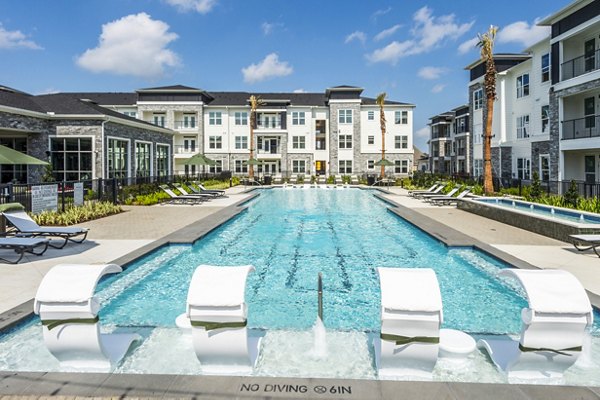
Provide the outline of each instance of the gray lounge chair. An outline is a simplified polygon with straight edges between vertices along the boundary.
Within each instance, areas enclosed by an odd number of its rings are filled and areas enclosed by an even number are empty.
[[[573,242],[574,247],[579,251],[586,251],[592,249],[599,258],[600,254],[598,251],[598,247],[600,246],[600,234],[573,234],[569,235]]]
[[[86,238],[90,229],[78,227],[54,227],[40,226],[23,210],[10,210],[2,212],[6,219],[18,232],[19,236],[46,237],[52,237],[64,239],[63,243],[59,245],[55,245],[49,242],[49,246],[59,249],[64,248],[69,241],[77,243],[82,243]],[[83,236],[79,239],[74,239],[74,238]]]
[[[430,188],[423,190],[409,190],[408,194],[412,197],[415,197],[420,194],[427,193],[434,193],[437,189],[438,193],[445,185],[441,183],[435,183],[435,184],[430,187]]]
[[[420,194],[420,199],[427,201],[431,198],[440,197],[451,197],[455,195],[458,191],[460,188],[460,186],[456,187],[455,187],[447,193],[445,195],[443,194],[431,193],[433,194],[426,193]]]
[[[10,237],[2,237],[0,240],[0,249],[14,250],[19,256],[15,262],[3,257],[0,257],[0,261],[2,261],[11,264],[18,264],[26,253],[37,255],[42,255],[47,249],[50,243],[49,239],[43,238]],[[42,250],[35,251],[38,246]]]
[[[358,177],[355,175],[351,175],[350,179],[350,183],[353,185],[359,185],[360,182],[359,181]]]
[[[441,196],[429,197],[428,200],[431,204],[438,205],[438,206],[456,204],[460,200],[467,196],[471,191],[472,187],[468,187],[456,196]]]
[[[202,196],[184,195],[178,195],[173,192],[167,185],[160,185],[159,187],[166,193],[170,196],[169,203],[176,204],[182,204],[193,205],[198,204],[204,201],[206,201],[206,197]]]
[[[439,186],[432,191],[430,192],[414,192],[410,195],[415,198],[421,198],[425,196],[426,195],[432,195],[430,194],[442,196],[442,194],[440,193],[445,186],[445,184],[440,184]]]
[[[187,192],[183,186],[181,184],[177,183],[172,183],[172,186],[176,188],[183,196],[192,196],[203,197],[208,200],[208,199],[213,198],[219,196],[218,194],[214,193],[210,194],[206,193],[191,193]]]
[[[224,196],[225,194],[225,190],[215,189],[206,189],[201,182],[196,181],[192,183],[194,184],[188,187],[195,192],[201,194],[215,194],[219,196]],[[194,185],[198,187],[199,191],[197,191],[194,187]]]

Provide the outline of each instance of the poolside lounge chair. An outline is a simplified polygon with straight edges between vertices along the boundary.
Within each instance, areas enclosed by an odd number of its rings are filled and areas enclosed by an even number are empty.
[[[326,175],[319,175],[317,179],[317,183],[320,185],[325,185],[327,184],[327,180],[325,176]]]
[[[255,269],[252,265],[220,267],[205,265],[200,265],[195,271],[191,280],[187,297],[186,314],[191,324],[193,346],[197,357],[201,361],[203,373],[226,374],[250,374],[257,360],[260,339],[256,337],[248,337],[247,322],[247,306],[244,299],[247,275]]]
[[[424,268],[379,268],[378,270],[381,288],[381,334],[379,339],[375,339],[375,353],[379,377],[416,376],[430,379],[438,358],[440,327],[442,323],[442,303],[440,291],[436,275],[432,269]]]
[[[273,178],[272,184],[282,184],[283,182],[283,178],[281,174],[276,174]]]
[[[25,253],[28,253],[36,255],[42,255],[47,249],[49,245],[49,239],[43,238],[10,237],[0,237],[0,249],[14,250],[19,256],[15,261],[8,260],[7,258],[0,257],[0,261],[12,264],[17,264],[24,257]],[[42,250],[35,251],[38,246]]]
[[[78,227],[50,227],[38,225],[24,210],[21,205],[21,209],[16,208],[7,210],[2,213],[8,222],[17,230],[19,235],[24,236],[59,238],[65,240],[61,244],[55,245],[50,242],[49,246],[60,249],[66,246],[69,240],[76,243],[81,243],[86,239],[89,229]],[[73,239],[80,237],[79,239]]]
[[[197,193],[203,194],[201,193],[208,194],[216,194],[220,196],[224,196],[225,194],[225,190],[217,189],[206,189],[201,182],[197,181],[193,182],[194,186],[195,185],[201,190]],[[194,190],[193,184],[190,189]]]
[[[216,193],[210,193],[212,194],[206,193],[199,193],[201,192],[195,193],[191,193],[187,192],[183,186],[179,183],[174,182],[176,183],[172,183],[173,187],[174,187],[184,196],[191,196],[204,197],[205,199],[209,199],[220,196]]]
[[[440,184],[441,183],[434,183],[430,188],[423,190],[410,190],[409,189],[408,194],[411,195],[414,193],[424,192],[425,193],[430,193],[437,188]]]
[[[593,321],[593,314],[591,305],[585,290],[579,281],[571,273],[560,270],[527,270],[505,269],[499,275],[515,277],[525,290],[529,306],[521,311],[522,326],[520,341],[491,339],[479,340],[478,347],[485,349],[498,369],[507,373],[508,378],[527,379],[561,378],[564,371],[575,363],[581,353],[586,329]]]
[[[359,185],[360,183],[358,177],[355,175],[351,175],[350,179],[350,183],[353,185]]]
[[[166,193],[170,196],[169,203],[176,204],[186,204],[191,205],[198,204],[206,200],[206,196],[184,195],[178,195],[173,192],[167,185],[160,185],[159,187]]]
[[[592,249],[599,258],[600,254],[598,251],[598,247],[600,246],[600,234],[572,234],[574,235],[569,235],[572,240],[573,238],[573,244],[576,249],[580,251],[586,251]]]
[[[448,196],[450,195],[442,196],[437,196],[431,197],[431,196],[427,199],[430,203],[438,206],[456,204],[460,200],[467,196],[471,191],[472,187],[467,187],[460,193],[456,196]]]
[[[441,191],[445,186],[445,184],[439,184],[434,190],[430,192],[415,192],[411,193],[411,196],[415,198],[421,198],[426,195],[432,195],[430,194],[437,195],[441,195]]]
[[[298,181],[299,179],[297,174],[294,174],[290,176],[290,178],[289,183],[294,184],[298,184]]]
[[[334,183],[337,185],[341,185],[343,184],[343,180],[341,175],[335,175],[334,178]]]
[[[461,187],[454,187],[453,189],[449,191],[446,195],[441,195],[437,193],[423,193],[419,195],[419,199],[427,201],[429,198],[442,197],[440,196],[449,197],[453,197],[454,194],[457,193],[460,188]]]
[[[41,317],[44,342],[48,350],[60,363],[61,367],[84,371],[107,372],[114,368],[126,353],[133,342],[140,339],[139,335],[131,333],[116,333],[106,334],[100,333],[99,312],[100,304],[94,293],[98,281],[106,274],[122,272],[122,268],[115,264],[99,265],[79,265],[59,264],[54,267],[44,276],[35,296],[34,312]]]

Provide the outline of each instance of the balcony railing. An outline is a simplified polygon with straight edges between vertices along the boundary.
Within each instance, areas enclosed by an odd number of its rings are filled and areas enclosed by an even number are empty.
[[[598,69],[600,68],[600,49],[588,55],[583,55],[570,60],[565,62],[561,64],[561,81],[573,78]]]
[[[257,150],[257,154],[263,155],[264,154],[280,154],[280,151],[279,146],[275,146],[277,147],[272,147],[268,149],[264,149],[258,148]]]
[[[282,129],[281,122],[279,121],[264,121],[257,123],[257,129]]]
[[[175,129],[197,129],[198,127],[195,120],[192,121],[188,120],[186,120],[181,121],[175,121]]]
[[[600,136],[600,115],[596,115],[577,119],[562,121],[562,139],[566,140],[583,138],[598,137]]]
[[[198,147],[194,145],[187,145],[189,146],[181,145],[176,145],[175,144],[174,149],[175,154],[193,154],[198,152]]]

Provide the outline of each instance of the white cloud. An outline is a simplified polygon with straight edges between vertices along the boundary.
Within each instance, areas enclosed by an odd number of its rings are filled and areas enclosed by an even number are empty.
[[[302,88],[297,89],[293,90],[293,93],[306,93],[306,91]]]
[[[380,16],[384,15],[388,13],[392,10],[392,7],[389,7],[385,9],[380,9],[375,11],[371,16],[371,19],[376,21],[376,19]]]
[[[399,59],[406,56],[424,53],[428,52],[440,46],[448,40],[456,40],[470,30],[474,22],[460,24],[457,22],[454,14],[443,15],[438,17],[432,15],[432,10],[425,5],[413,15],[413,27],[411,31],[412,38],[401,42],[395,41],[383,48],[375,50],[373,53],[365,55],[370,62],[388,62],[395,66]]]
[[[394,34],[395,32],[401,28],[401,24],[397,24],[389,28],[384,30],[380,32],[374,37],[374,41],[379,41]]]
[[[216,4],[218,0],[163,0],[168,4],[175,7],[180,12],[188,12],[193,11],[197,12],[201,14],[206,14],[212,10]]]
[[[24,48],[38,50],[43,48],[34,42],[34,41],[27,39],[27,35],[18,30],[14,31],[7,31],[0,23],[0,49]]]
[[[417,75],[422,78],[424,79],[431,80],[439,79],[443,74],[447,72],[447,69],[442,67],[438,67],[426,66],[427,67],[423,67],[418,71]]]
[[[286,61],[280,62],[277,53],[271,53],[264,58],[259,64],[252,64],[247,67],[242,69],[242,72],[244,76],[244,81],[248,83],[254,83],[276,77],[281,77],[289,75],[293,72],[293,68]]]
[[[550,27],[544,26],[536,26],[540,19],[538,17],[531,25],[524,21],[518,21],[508,25],[499,30],[497,36],[498,43],[518,43],[526,47],[528,47],[542,40],[550,34]]]
[[[473,38],[468,40],[462,43],[458,48],[458,52],[461,54],[465,54],[471,51],[476,49],[477,44],[480,40],[476,37]]]
[[[432,93],[439,93],[443,91],[446,86],[446,84],[437,84],[433,86],[431,90]]]
[[[169,43],[177,39],[178,35],[169,31],[169,25],[159,20],[153,20],[147,13],[141,13],[134,15],[129,15],[115,21],[107,23],[102,26],[102,32],[100,36],[98,46],[92,49],[88,49],[76,59],[76,63],[81,67],[92,72],[99,73],[106,72],[121,75],[128,75],[146,78],[155,78],[163,75],[166,67],[173,67],[181,64],[178,55],[167,47]]]
[[[423,127],[415,132],[415,136],[417,137],[421,137],[425,138],[430,136],[430,128],[428,127]]]
[[[346,36],[345,41],[345,43],[348,43],[354,40],[357,40],[364,44],[366,40],[366,36],[364,32],[358,31],[356,31]]]
[[[277,28],[281,28],[285,25],[282,23],[273,23],[263,22],[261,26],[262,31],[265,36],[269,35]]]

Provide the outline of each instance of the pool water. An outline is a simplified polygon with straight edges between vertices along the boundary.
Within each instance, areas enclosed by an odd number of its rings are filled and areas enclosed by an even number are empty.
[[[375,198],[372,191],[347,188],[342,189],[280,189],[262,190],[260,196],[248,204],[247,210],[194,244],[166,246],[142,258],[128,267],[123,273],[109,277],[100,283],[97,294],[102,304],[101,316],[104,329],[138,332],[144,339],[123,361],[115,372],[193,374],[201,373],[201,367],[193,352],[190,338],[175,327],[175,317],[184,312],[189,283],[196,267],[201,264],[224,265],[254,265],[256,269],[248,278],[246,295],[249,311],[248,327],[265,335],[255,375],[354,378],[375,378],[371,340],[378,334],[380,326],[380,290],[376,267],[432,268],[436,271],[442,293],[444,312],[443,327],[462,330],[477,336],[495,334],[518,334],[520,330],[520,310],[528,304],[514,281],[496,278],[496,274],[506,266],[480,252],[465,248],[448,248],[389,211],[387,204]],[[61,370],[57,362],[44,347],[38,317],[0,336],[0,370],[50,371]],[[483,353],[476,351],[463,371],[440,362],[434,374],[435,380],[452,381],[504,382],[505,378],[495,370]],[[570,384],[600,384],[600,367],[595,360],[600,360],[599,319],[597,314],[589,357],[581,358],[588,364],[567,376]],[[328,356],[324,358],[314,357],[310,350],[313,344],[311,329],[317,314],[317,274],[323,273],[324,322],[327,329]]]

